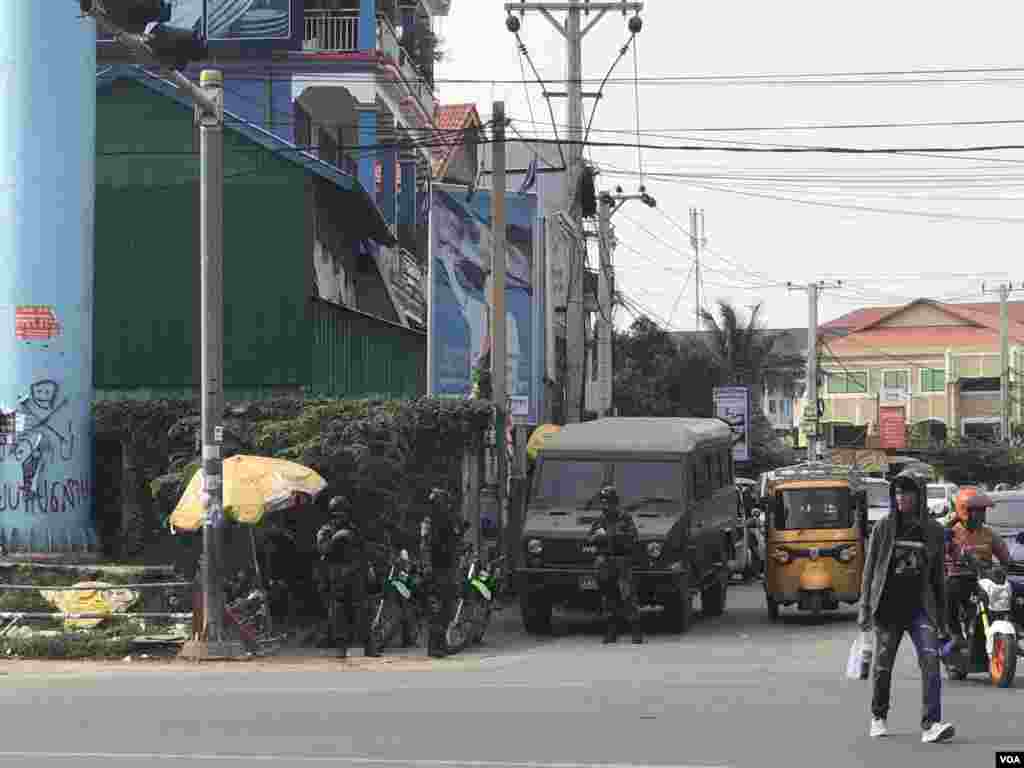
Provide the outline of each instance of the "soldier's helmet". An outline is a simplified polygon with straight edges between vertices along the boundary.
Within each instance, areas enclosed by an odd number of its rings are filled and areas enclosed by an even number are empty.
[[[329,513],[332,518],[345,518],[349,516],[351,511],[351,506],[348,498],[344,496],[334,496],[329,503]]]
[[[428,499],[431,504],[440,505],[447,505],[450,501],[451,495],[446,489],[435,487],[429,493]]]
[[[612,507],[617,509],[619,502],[619,495],[615,486],[608,484],[601,488],[599,495],[599,499],[602,506],[606,508]]]

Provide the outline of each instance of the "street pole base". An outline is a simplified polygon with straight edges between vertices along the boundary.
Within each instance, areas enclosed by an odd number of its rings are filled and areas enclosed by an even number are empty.
[[[203,640],[190,640],[184,644],[179,654],[180,658],[196,661],[217,660],[235,660],[245,658],[247,654],[244,647],[241,643],[232,641],[210,642]]]

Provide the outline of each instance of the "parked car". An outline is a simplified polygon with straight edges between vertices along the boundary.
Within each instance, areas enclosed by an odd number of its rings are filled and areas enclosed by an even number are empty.
[[[928,501],[928,506],[932,517],[943,517],[951,512],[955,507],[955,502],[956,496],[960,489],[957,485],[950,483],[929,483],[927,487]]]

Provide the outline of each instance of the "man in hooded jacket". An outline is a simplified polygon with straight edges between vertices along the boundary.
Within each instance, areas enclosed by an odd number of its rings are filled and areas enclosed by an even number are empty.
[[[862,631],[875,630],[871,735],[875,738],[888,736],[887,717],[890,703],[892,670],[903,634],[909,634],[916,650],[922,677],[922,742],[929,743],[949,741],[955,733],[953,725],[941,722],[941,678],[939,660],[940,636],[947,637],[943,530],[927,513],[927,477],[904,471],[891,484],[891,513],[880,519],[872,530],[865,564],[858,622]]]

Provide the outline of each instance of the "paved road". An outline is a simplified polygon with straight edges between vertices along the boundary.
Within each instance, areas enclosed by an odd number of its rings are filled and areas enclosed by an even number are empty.
[[[182,664],[49,665],[0,662],[0,764],[52,768],[159,764],[179,768],[214,764],[300,766],[327,764],[344,768],[563,768],[657,766],[930,766],[990,766],[997,746],[1024,748],[1024,688],[1001,692],[979,680],[945,685],[945,705],[960,734],[953,745],[921,745],[918,728],[919,680],[911,646],[903,650],[894,683],[893,737],[881,743],[868,740],[868,684],[843,679],[844,659],[855,631],[852,613],[817,622],[794,616],[772,625],[765,615],[759,586],[732,588],[726,617],[699,621],[688,635],[654,634],[645,646],[601,646],[599,626],[585,620],[560,625],[556,637],[538,642],[522,634],[513,615],[506,618],[490,645],[475,654],[436,662],[415,658],[342,664],[324,659],[191,666]]]

